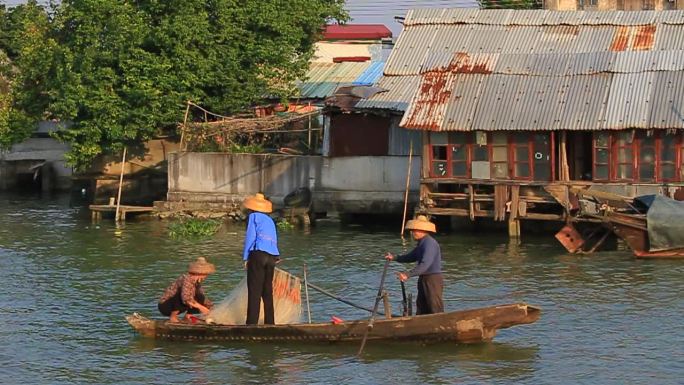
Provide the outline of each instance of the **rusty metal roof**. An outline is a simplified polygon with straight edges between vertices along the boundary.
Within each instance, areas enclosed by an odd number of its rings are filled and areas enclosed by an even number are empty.
[[[358,103],[361,108],[385,108],[405,112],[400,125],[405,128],[441,131],[462,130],[584,130],[638,128],[684,128],[684,54],[684,11],[574,11],[446,9],[421,9],[409,11],[402,32],[386,65],[380,86],[390,90]]]

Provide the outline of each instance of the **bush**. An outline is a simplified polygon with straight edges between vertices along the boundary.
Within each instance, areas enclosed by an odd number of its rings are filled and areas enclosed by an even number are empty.
[[[169,225],[169,235],[173,238],[189,238],[208,237],[213,235],[217,232],[221,225],[221,221],[210,219],[205,219],[192,218],[188,219],[184,219],[174,222]]]

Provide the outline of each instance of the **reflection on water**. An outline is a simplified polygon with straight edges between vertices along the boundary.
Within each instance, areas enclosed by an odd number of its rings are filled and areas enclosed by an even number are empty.
[[[216,344],[158,341],[135,335],[122,317],[135,311],[156,317],[156,300],[166,286],[198,255],[206,255],[218,270],[204,284],[211,299],[222,300],[244,275],[241,260],[243,225],[226,225],[213,239],[175,241],[167,236],[166,222],[155,220],[129,222],[118,227],[109,221],[92,224],[85,209],[70,206],[68,197],[41,198],[0,195],[0,268],[5,273],[0,288],[0,383],[18,383],[23,378],[37,384],[72,383],[220,384],[227,383],[321,384],[430,383],[498,384],[581,383],[621,384],[626,383],[679,383],[683,369],[680,349],[684,342],[681,326],[684,261],[658,261],[636,260],[626,251],[580,256],[569,255],[549,237],[523,237],[523,243],[510,242],[505,234],[454,233],[437,235],[444,257],[446,307],[453,310],[524,301],[542,307],[542,317],[537,323],[500,331],[495,342],[472,345],[381,344],[370,340],[362,358],[356,358],[357,344]],[[352,301],[372,306],[386,251],[403,252],[413,244],[403,244],[395,226],[344,226],[327,219],[307,233],[297,230],[281,231],[282,268],[300,276],[304,262],[308,265],[310,281]],[[333,314],[344,319],[365,318],[368,314],[310,291],[313,321],[327,322]],[[395,310],[401,301],[400,285],[393,278],[386,283]],[[406,285],[415,294],[415,280]]]

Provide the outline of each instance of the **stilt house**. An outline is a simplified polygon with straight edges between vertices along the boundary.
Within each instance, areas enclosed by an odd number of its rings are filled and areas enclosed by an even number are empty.
[[[684,127],[684,11],[590,11],[431,9],[410,11],[378,86],[389,90],[357,103],[355,111],[400,116],[399,127],[422,131],[421,211],[431,214],[507,220],[515,233],[520,219],[567,220],[577,202],[571,191],[590,188],[630,196],[646,193],[672,194],[684,183],[684,150],[682,134]]]

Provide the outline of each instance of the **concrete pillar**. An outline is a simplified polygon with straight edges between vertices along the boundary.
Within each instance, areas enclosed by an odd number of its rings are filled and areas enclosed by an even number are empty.
[[[16,186],[16,166],[14,162],[0,161],[0,191],[12,189]]]
[[[53,168],[51,162],[45,162],[41,168],[40,173],[41,171],[41,188],[42,192],[51,192],[54,188],[54,173]]]

